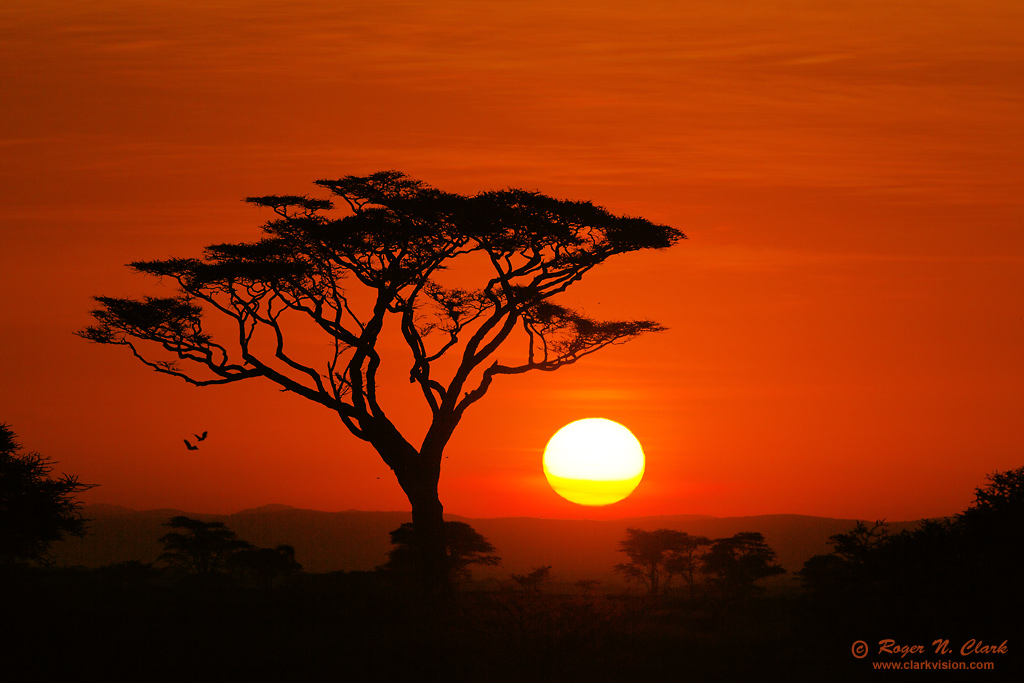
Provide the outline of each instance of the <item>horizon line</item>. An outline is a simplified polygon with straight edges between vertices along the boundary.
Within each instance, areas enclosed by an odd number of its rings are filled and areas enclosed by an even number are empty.
[[[464,519],[485,520],[530,519],[554,521],[609,522],[676,517],[685,517],[709,519],[735,519],[765,517],[799,517],[857,522],[880,521],[896,524],[951,518],[955,515],[909,519],[890,520],[886,518],[877,520],[866,517],[837,517],[788,512],[780,513],[766,513],[722,516],[696,513],[676,513],[627,516],[603,519],[589,518],[542,517],[529,515],[477,516],[445,512],[445,518],[456,517]],[[364,510],[353,508],[338,510],[323,510],[312,508],[305,508],[279,503],[269,503],[228,513],[201,512],[185,510],[177,507],[162,507],[139,509],[114,503],[83,503],[81,511],[91,508],[102,507],[115,508],[134,513],[159,512],[164,511],[212,517],[229,517],[240,514],[275,508],[282,511],[293,510],[326,514],[363,513],[368,514],[396,514],[407,515],[411,518],[412,513],[408,510]]]

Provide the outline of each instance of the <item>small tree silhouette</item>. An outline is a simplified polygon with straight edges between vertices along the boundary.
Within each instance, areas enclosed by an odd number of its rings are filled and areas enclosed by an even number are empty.
[[[866,571],[865,567],[877,557],[876,550],[890,539],[887,523],[883,520],[878,520],[870,527],[859,519],[849,532],[832,535],[827,542],[833,547],[832,553],[815,555],[805,561],[803,567],[797,574],[807,589],[817,593],[827,593],[836,597],[849,594],[856,591],[856,587]]]
[[[448,521],[444,523],[446,565],[450,581],[467,580],[470,576],[469,566],[476,564],[493,566],[501,564],[501,560],[492,544],[468,524],[455,521]],[[421,570],[417,565],[420,556],[416,551],[416,541],[417,529],[413,523],[405,523],[390,533],[391,541],[394,547],[389,553],[385,569],[402,574],[417,574]]]
[[[888,524],[883,520],[877,520],[870,528],[862,521],[858,520],[850,532],[833,535],[829,539],[829,543],[833,548],[836,555],[847,562],[858,565],[864,564],[874,548],[880,543],[884,542],[888,535]]]
[[[162,525],[183,531],[170,532],[158,539],[165,549],[158,559],[171,565],[182,568],[191,573],[202,576],[207,576],[224,570],[231,556],[238,551],[254,549],[251,544],[236,537],[236,533],[225,526],[223,522],[205,522],[184,516],[176,516]]]
[[[692,587],[699,556],[702,550],[711,544],[710,540],[702,536],[693,536],[684,532],[668,529],[658,529],[652,532],[628,527],[626,540],[620,541],[620,551],[626,553],[630,559],[629,563],[616,564],[615,570],[625,575],[628,580],[638,581],[647,587],[650,594],[654,595],[668,589],[673,575],[682,575]]]
[[[55,463],[35,452],[20,454],[22,448],[8,424],[0,424],[0,565],[24,562],[46,562],[51,543],[62,539],[65,535],[84,536],[86,521],[80,515],[81,504],[72,496],[95,486],[80,483],[76,476],[64,474],[55,479],[50,477]]]
[[[785,569],[779,565],[773,563],[776,557],[775,551],[766,543],[762,534],[758,532],[740,532],[729,538],[716,539],[703,559],[702,571],[712,577],[712,581],[725,591],[740,592],[748,592],[754,588],[754,583],[761,579],[784,573]]]

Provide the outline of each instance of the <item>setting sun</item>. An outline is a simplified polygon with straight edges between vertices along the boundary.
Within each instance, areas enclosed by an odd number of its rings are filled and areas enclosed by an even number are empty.
[[[644,475],[645,459],[641,444],[628,429],[613,421],[601,418],[589,418],[573,422],[560,429],[549,441],[544,451],[543,466],[548,482],[561,497],[578,504],[596,506],[607,505],[625,499],[636,487]]]

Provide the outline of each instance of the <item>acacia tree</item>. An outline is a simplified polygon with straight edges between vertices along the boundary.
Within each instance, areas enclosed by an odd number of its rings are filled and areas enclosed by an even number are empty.
[[[162,525],[179,530],[167,533],[158,540],[165,548],[159,559],[171,565],[181,567],[190,572],[202,576],[206,576],[217,573],[226,567],[233,554],[240,551],[254,549],[251,544],[238,538],[235,533],[222,522],[205,522],[184,516],[178,514]]]
[[[702,565],[703,557],[713,543],[708,537],[701,535],[694,536],[683,532],[675,532],[679,534],[675,539],[665,560],[666,575],[670,578],[674,575],[680,575],[687,583],[692,597],[695,591],[695,574]]]
[[[627,554],[629,562],[616,565],[615,570],[621,573],[629,580],[636,580],[646,586],[652,595],[668,589],[673,575],[682,575],[693,589],[693,574],[702,551],[712,542],[704,536],[695,536],[676,530],[662,528],[652,531],[628,528],[626,539],[619,542],[619,551]]]
[[[703,560],[702,571],[710,576],[713,582],[725,590],[744,592],[752,589],[755,582],[761,579],[785,573],[785,569],[774,562],[776,554],[759,532],[739,532],[731,537],[716,539]]]
[[[443,192],[391,170],[365,176],[315,182],[343,203],[340,216],[332,200],[295,195],[250,197],[246,201],[275,212],[259,241],[207,246],[203,258],[174,258],[129,264],[136,272],[174,279],[180,296],[132,298],[96,297],[102,307],[92,312],[98,323],[78,333],[90,341],[125,346],[148,367],[199,386],[231,383],[259,377],[335,412],[353,435],[369,443],[392,470],[410,502],[427,583],[444,583],[443,507],[436,493],[444,449],[467,409],[481,399],[497,376],[557,370],[605,347],[665,328],[649,320],[597,321],[551,300],[614,254],[669,247],[684,237],[678,230],[639,218],[616,216],[588,202],[556,200],[536,192],[512,189],[467,196]],[[418,444],[398,428],[378,392],[380,371],[389,361],[380,351],[388,328],[404,340],[409,381],[416,386],[430,412],[430,425]],[[312,326],[325,336],[330,350],[321,358],[305,357],[294,340],[294,331]],[[468,262],[475,273],[486,268],[477,288],[446,285],[444,272],[458,262]],[[521,357],[512,364],[493,360],[500,346],[518,340]],[[215,335],[206,319],[211,312],[233,329],[229,336]]]

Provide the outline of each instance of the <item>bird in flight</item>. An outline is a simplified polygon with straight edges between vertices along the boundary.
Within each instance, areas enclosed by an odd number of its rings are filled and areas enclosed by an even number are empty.
[[[194,434],[194,435],[198,442],[204,441],[207,437],[209,431],[205,431],[201,434],[203,435]]]
[[[190,443],[187,439],[184,439],[184,442],[188,450],[192,451],[193,450],[198,450],[198,446],[195,446]]]

